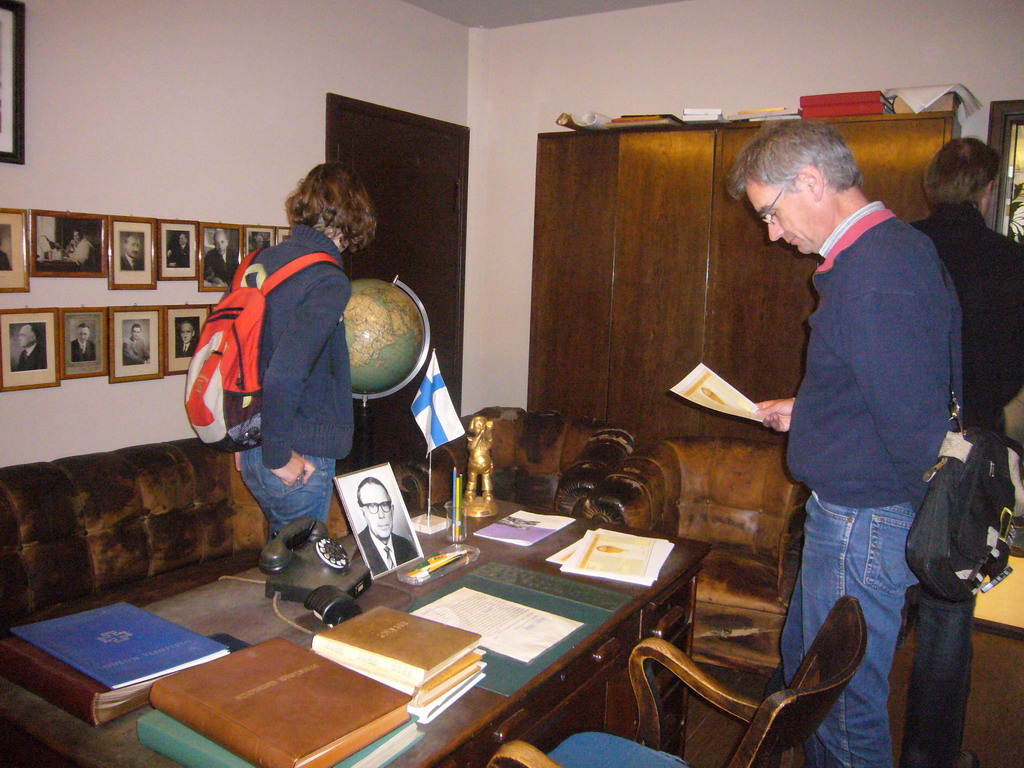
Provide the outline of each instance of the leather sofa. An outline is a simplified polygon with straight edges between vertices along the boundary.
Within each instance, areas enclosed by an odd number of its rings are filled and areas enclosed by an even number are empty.
[[[597,483],[633,450],[634,440],[628,432],[608,426],[594,419],[571,417],[552,410],[532,412],[512,407],[488,407],[462,418],[467,428],[473,417],[480,414],[493,422],[493,440],[491,451],[494,493],[497,498],[514,502],[525,509],[541,513],[572,515],[577,502],[594,489]],[[468,462],[467,437],[461,437],[434,450],[432,457],[433,484],[430,489],[434,505],[451,499],[451,479],[453,466],[464,474]],[[426,462],[422,462],[418,475],[409,464],[395,474],[412,510],[425,508],[428,491]]]
[[[695,617],[694,656],[699,660],[743,670],[769,672],[777,665],[779,638],[798,568],[806,490],[786,475],[783,446],[733,438],[687,437],[664,440],[627,458],[578,503],[577,514],[712,543],[698,580]]]
[[[0,468],[0,636],[7,636],[10,626],[68,614],[123,600],[142,605],[255,566],[266,535],[266,519],[234,469],[232,455],[208,447],[194,438]],[[341,535],[337,521],[330,524],[332,535]]]

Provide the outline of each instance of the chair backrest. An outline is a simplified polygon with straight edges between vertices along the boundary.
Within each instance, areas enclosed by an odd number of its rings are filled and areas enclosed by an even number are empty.
[[[763,701],[729,763],[727,768],[749,768],[766,765],[773,756],[803,743],[817,728],[861,664],[867,644],[866,624],[858,599],[845,595],[836,602],[795,674],[789,688],[776,692]]]

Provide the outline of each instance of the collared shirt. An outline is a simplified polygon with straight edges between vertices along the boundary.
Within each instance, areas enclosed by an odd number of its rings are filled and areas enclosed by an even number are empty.
[[[865,216],[876,211],[884,210],[885,206],[882,202],[877,201],[868,204],[852,214],[837,227],[826,240],[819,253],[823,258],[827,260],[830,252],[837,242],[854,224]]]

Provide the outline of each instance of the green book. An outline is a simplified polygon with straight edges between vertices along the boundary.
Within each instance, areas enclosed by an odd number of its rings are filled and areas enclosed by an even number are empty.
[[[138,739],[142,744],[188,768],[255,768],[248,762],[158,710],[153,710],[139,717],[137,724]],[[362,749],[338,764],[333,768],[381,768],[422,738],[423,734],[414,719]]]

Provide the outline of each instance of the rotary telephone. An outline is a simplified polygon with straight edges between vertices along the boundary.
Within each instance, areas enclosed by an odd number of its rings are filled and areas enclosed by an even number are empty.
[[[259,567],[267,575],[265,595],[269,598],[277,594],[284,600],[303,603],[327,623],[328,614],[333,618],[347,617],[361,611],[354,601],[371,583],[369,571],[362,561],[350,562],[344,541],[330,538],[325,523],[304,515],[292,521],[272,540],[265,545],[261,553]],[[350,537],[346,537],[353,546],[355,541]]]

